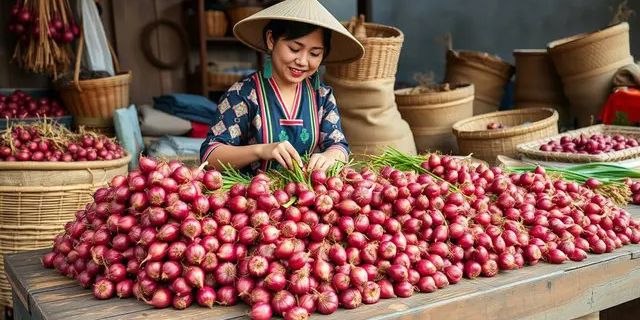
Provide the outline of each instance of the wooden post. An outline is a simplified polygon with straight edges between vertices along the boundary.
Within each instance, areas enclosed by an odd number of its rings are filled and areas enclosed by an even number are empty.
[[[199,37],[200,63],[200,81],[202,88],[202,95],[208,98],[209,94],[209,87],[207,74],[208,68],[206,64],[207,46],[207,41],[205,32],[206,28],[204,0],[198,0],[197,6],[197,10],[199,30]]]
[[[365,15],[366,21],[370,22],[372,18],[371,16],[372,10],[372,1],[370,0],[358,0],[357,3],[357,16],[361,15],[361,14]]]

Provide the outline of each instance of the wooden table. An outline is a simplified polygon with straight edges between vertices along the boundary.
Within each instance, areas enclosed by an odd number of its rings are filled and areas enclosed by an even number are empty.
[[[341,309],[328,317],[314,314],[312,318],[349,320],[362,319],[571,319],[607,309],[600,313],[602,319],[640,319],[640,300],[632,301],[640,298],[640,245],[629,245],[608,254],[591,255],[581,263],[569,262],[558,266],[544,263],[518,270],[502,273],[493,278],[465,279],[459,283],[430,294],[414,294],[412,298],[383,300],[376,304],[349,310]],[[156,310],[134,299],[100,301],[93,298],[91,290],[84,290],[74,281],[61,276],[54,271],[41,268],[40,256],[49,250],[40,250],[5,256],[5,268],[13,290],[14,310],[16,319],[142,319],[230,319],[247,318],[248,307],[244,304],[232,307],[217,306],[212,309],[193,306],[183,311],[168,309]],[[631,207],[630,212],[640,218],[640,207]]]

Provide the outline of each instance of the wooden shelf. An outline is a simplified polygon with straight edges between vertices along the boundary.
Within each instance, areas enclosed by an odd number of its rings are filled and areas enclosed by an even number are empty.
[[[211,42],[216,42],[235,43],[240,43],[240,40],[233,36],[225,36],[221,37],[208,37],[207,36],[206,41]]]
[[[224,92],[228,90],[228,87],[216,86],[209,86],[208,89],[209,92]]]

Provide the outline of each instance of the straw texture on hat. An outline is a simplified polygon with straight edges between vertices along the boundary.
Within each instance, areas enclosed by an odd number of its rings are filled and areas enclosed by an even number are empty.
[[[342,63],[351,62],[360,59],[364,54],[364,48],[356,38],[325,8],[316,0],[286,0],[265,9],[240,21],[234,26],[233,31],[234,35],[241,41],[252,48],[262,52],[267,52],[267,48],[263,38],[263,28],[272,20],[284,20],[301,22],[316,25],[328,29],[332,31],[331,44],[331,51],[324,61],[328,63]]]

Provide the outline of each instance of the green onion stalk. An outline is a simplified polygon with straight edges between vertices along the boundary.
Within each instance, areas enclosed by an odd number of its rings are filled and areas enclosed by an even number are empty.
[[[275,170],[276,169],[269,170],[266,174],[271,180],[274,187],[278,189],[282,189],[288,183],[292,182],[305,184],[309,189],[313,189],[311,178],[311,172],[306,169],[306,165],[301,168],[295,160],[293,163],[293,167],[288,169],[282,168]],[[338,160],[324,172],[327,178],[337,176],[342,172],[343,168],[350,166],[353,162],[352,161],[348,162]],[[302,159],[304,165],[308,163],[310,156],[307,154],[300,158]]]
[[[623,206],[628,204],[631,196],[631,191],[625,181],[628,179],[640,179],[640,171],[609,163],[597,163],[591,163],[572,166],[565,168],[547,167],[543,167],[550,175],[559,177],[566,180],[582,184],[589,184],[588,181],[594,179],[600,182],[600,185],[595,187],[595,191],[600,194],[609,198],[618,205]],[[506,167],[506,171],[520,173],[534,171],[537,166],[533,166]]]
[[[305,168],[300,166],[295,160],[292,168],[286,169],[284,168],[268,170],[265,174],[271,180],[271,186],[277,189],[282,189],[286,184],[291,182],[298,183],[303,183],[311,189],[313,188],[310,173]],[[221,171],[223,178],[223,190],[227,191],[234,185],[239,183],[246,185],[250,183],[253,177],[242,173],[231,165],[220,162]],[[327,177],[338,176],[342,171],[344,167],[350,166],[353,162],[336,161],[325,173]],[[307,154],[300,158],[304,163],[308,163],[310,156]]]
[[[233,185],[237,184],[241,184],[248,185],[251,181],[252,177],[248,175],[242,173],[238,170],[229,164],[226,164],[220,161],[219,162],[220,166],[221,170],[220,169],[223,179],[223,184],[221,188],[224,191],[229,191]]]
[[[367,159],[364,164],[379,171],[383,167],[388,166],[403,171],[411,171],[419,173],[424,173],[428,174],[436,180],[446,182],[444,179],[434,174],[430,171],[422,167],[423,162],[428,161],[430,154],[414,155],[407,155],[392,147],[386,147],[381,155],[367,155]],[[459,192],[460,191],[454,184],[448,184],[451,191]]]

